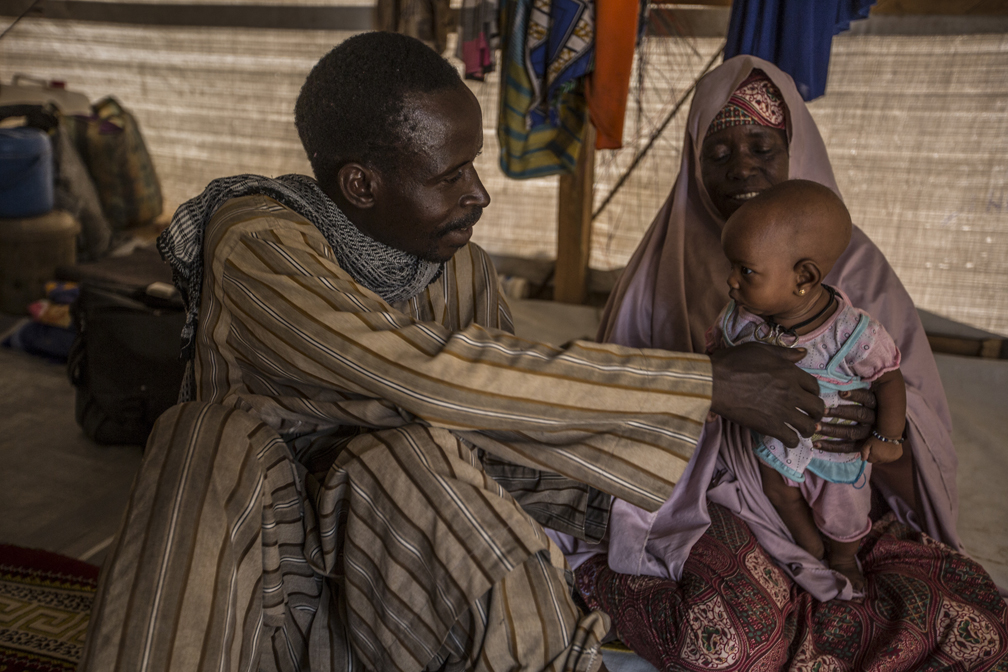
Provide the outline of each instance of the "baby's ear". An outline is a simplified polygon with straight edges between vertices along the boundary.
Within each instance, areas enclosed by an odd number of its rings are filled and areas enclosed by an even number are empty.
[[[822,282],[823,274],[818,263],[812,259],[806,258],[797,262],[794,267],[795,281],[795,294],[802,295],[808,294],[816,286]]]

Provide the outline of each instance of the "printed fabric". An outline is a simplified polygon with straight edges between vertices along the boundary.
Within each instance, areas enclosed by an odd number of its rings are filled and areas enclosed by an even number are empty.
[[[601,609],[610,615],[621,640],[663,672],[740,671],[807,672],[851,672],[855,670],[981,672],[1008,670],[1008,608],[982,565],[941,543],[896,521],[891,513],[876,522],[857,553],[869,586],[863,600],[819,600],[793,583],[763,549],[747,525],[720,505],[710,504],[710,525],[694,546],[678,582],[656,577],[619,574],[608,568],[604,555],[593,557],[576,570],[576,583],[590,608]]]
[[[707,136],[729,127],[741,125],[759,125],[783,130],[786,126],[785,109],[782,96],[777,88],[762,71],[756,69],[738,87],[718,114],[713,119],[706,132]]]
[[[591,69],[594,39],[594,8],[591,0],[507,0],[502,6],[503,26],[502,87],[498,125],[501,169],[511,178],[528,178],[575,171],[587,109],[584,92],[584,77]]]
[[[525,61],[533,92],[532,104],[527,114],[529,127],[547,122],[556,127],[560,122],[558,107],[560,103],[559,93],[574,88],[579,79],[591,71],[594,39],[594,3],[590,0],[533,0],[529,16],[525,49]]]

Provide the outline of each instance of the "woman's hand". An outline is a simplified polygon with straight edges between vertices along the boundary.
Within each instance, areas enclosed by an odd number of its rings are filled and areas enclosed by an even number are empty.
[[[823,415],[835,421],[821,421],[817,427],[817,433],[824,436],[813,444],[815,448],[828,452],[847,453],[860,451],[863,443],[870,435],[876,420],[875,410],[877,403],[875,395],[868,389],[857,389],[840,392],[840,397],[854,403],[828,407]],[[844,424],[835,420],[846,421],[853,424]]]

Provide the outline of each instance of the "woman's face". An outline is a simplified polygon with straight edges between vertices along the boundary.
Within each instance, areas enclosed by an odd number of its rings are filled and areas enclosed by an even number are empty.
[[[703,183],[714,205],[726,219],[745,202],[763,190],[788,179],[789,161],[787,137],[785,131],[760,125],[738,125],[723,129],[706,137],[701,149],[701,167]]]

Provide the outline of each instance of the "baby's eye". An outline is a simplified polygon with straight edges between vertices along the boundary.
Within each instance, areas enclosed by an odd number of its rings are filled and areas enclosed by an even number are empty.
[[[753,274],[754,271],[747,267],[743,266],[739,268],[742,275],[748,275],[746,276]]]

